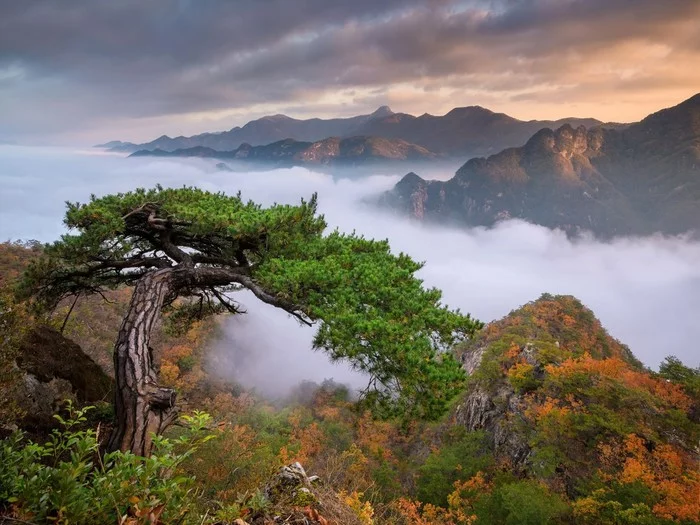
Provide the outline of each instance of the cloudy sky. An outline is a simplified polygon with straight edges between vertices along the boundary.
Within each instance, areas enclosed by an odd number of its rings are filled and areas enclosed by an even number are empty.
[[[295,117],[352,115],[369,112],[386,103],[398,112],[443,114],[453,107],[477,104],[524,119],[588,116],[610,121],[634,121],[657,109],[678,103],[700,90],[700,0],[215,0],[89,0],[8,0],[0,2],[0,141],[23,143],[87,144],[110,139],[145,140],[164,133],[174,135],[226,129],[263,115],[281,112]]]

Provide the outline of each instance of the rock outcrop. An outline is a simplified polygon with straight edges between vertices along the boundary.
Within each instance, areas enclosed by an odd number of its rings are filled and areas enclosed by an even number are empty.
[[[496,457],[508,458],[515,469],[523,467],[530,455],[530,448],[525,438],[518,430],[518,426],[524,424],[524,404],[522,396],[507,382],[500,382],[496,384],[490,385],[481,384],[473,388],[462,403],[456,408],[454,416],[455,422],[470,431],[485,430],[490,438],[493,452]],[[470,375],[479,366],[484,354],[485,348],[481,347],[465,352],[461,358],[466,371],[471,370]],[[532,347],[527,345],[520,350],[522,357],[537,365],[532,356]]]
[[[22,379],[17,394],[17,400],[20,407],[26,414],[20,424],[22,428],[38,431],[52,427],[55,422],[53,415],[65,400],[70,399],[86,404],[102,401],[112,401],[113,380],[76,344],[52,328],[45,326],[39,326],[28,333],[21,345],[16,364],[22,373]]]
[[[352,509],[347,505],[328,487],[316,476],[308,476],[302,465],[297,462],[280,468],[277,472],[263,488],[262,493],[268,503],[265,509],[248,516],[244,520],[236,521],[234,525],[263,525],[278,523],[313,525],[358,525],[362,523]]]

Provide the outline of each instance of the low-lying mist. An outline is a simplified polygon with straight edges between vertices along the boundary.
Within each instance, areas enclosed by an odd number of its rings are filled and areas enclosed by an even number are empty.
[[[418,224],[362,205],[361,200],[391,187],[403,173],[382,176],[358,172],[358,177],[338,179],[302,168],[246,173],[216,171],[214,163],[197,159],[181,160],[127,159],[111,155],[52,149],[0,147],[0,238],[52,240],[63,232],[64,200],[85,201],[92,192],[99,195],[159,183],[165,186],[195,185],[210,190],[237,193],[264,204],[296,202],[318,191],[320,211],[325,214],[330,226],[376,238],[388,238],[395,252],[402,251],[427,264],[420,274],[427,285],[443,289],[445,302],[485,321],[496,319],[545,292],[575,295],[597,315],[611,334],[626,344],[647,365],[655,369],[666,355],[676,355],[691,366],[697,366],[700,335],[700,243],[683,238],[626,238],[604,243],[590,238],[572,242],[563,233],[517,221],[509,221],[491,229],[459,230]],[[302,327],[284,313],[257,302],[251,295],[242,294],[237,298],[249,313],[225,320],[223,337],[212,348],[210,360],[217,372],[268,395],[282,395],[304,378],[319,382],[328,377],[360,387],[362,379],[342,364],[331,364],[325,355],[309,349],[314,330]],[[430,173],[431,177],[448,178],[452,173]]]

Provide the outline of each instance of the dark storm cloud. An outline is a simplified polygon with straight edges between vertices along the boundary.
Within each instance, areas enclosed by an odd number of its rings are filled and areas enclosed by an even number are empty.
[[[665,59],[664,74],[679,85],[691,86],[699,74],[686,65],[698,56],[697,39],[687,36],[700,32],[700,2],[693,0],[490,0],[461,2],[445,0],[356,0],[351,2],[326,0],[152,1],[122,0],[118,1],[26,0],[0,4],[0,111],[6,116],[0,124],[0,135],[52,134],[64,129],[105,128],[116,118],[153,118],[266,104],[294,106],[304,101],[313,114],[313,101],[341,90],[366,89],[356,100],[368,100],[369,91],[375,91],[380,102],[394,87],[407,84],[424,93],[444,88],[457,94],[464,89],[504,92],[504,97],[515,102],[525,88],[537,91],[521,99],[543,98],[539,93],[558,90],[560,98],[600,94],[621,74],[644,81],[657,70],[619,72],[622,64],[642,68],[649,45]],[[625,42],[642,51],[624,49]],[[679,67],[668,70],[675,58]]]

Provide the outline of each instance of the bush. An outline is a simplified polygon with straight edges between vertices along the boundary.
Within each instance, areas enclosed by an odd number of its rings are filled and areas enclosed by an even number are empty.
[[[476,490],[471,496],[471,504],[468,509],[476,518],[475,525],[544,525],[557,523],[569,513],[569,506],[561,496],[548,490],[547,487],[534,480],[513,480],[511,475],[507,474],[500,480],[495,480],[493,489],[489,492],[488,490]]]
[[[25,441],[22,433],[16,433],[0,444],[0,505],[20,519],[61,524],[101,525],[107,523],[117,523],[128,515],[133,519],[130,523],[154,523],[160,520],[167,523],[202,522],[197,518],[194,478],[181,475],[179,466],[199,445],[213,437],[204,430],[211,418],[202,412],[182,417],[189,427],[180,437],[173,439],[158,437],[154,439],[154,453],[147,459],[130,453],[114,452],[100,457],[97,431],[81,429],[87,421],[86,412],[93,407],[77,410],[69,406],[69,418],[56,417],[63,428],[54,430],[48,441],[43,444]]]
[[[447,506],[447,497],[452,492],[455,481],[469,479],[479,471],[485,470],[493,460],[489,455],[484,432],[467,432],[463,429],[455,428],[448,442],[439,449],[430,454],[424,464],[419,468],[419,477],[417,481],[417,497],[422,502],[444,507]]]
[[[524,480],[505,485],[497,489],[497,497],[501,500],[505,518],[504,523],[508,525],[546,525],[567,512],[568,507],[564,500],[558,495],[548,491],[546,487],[534,481]]]

